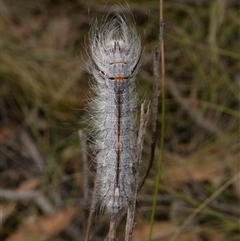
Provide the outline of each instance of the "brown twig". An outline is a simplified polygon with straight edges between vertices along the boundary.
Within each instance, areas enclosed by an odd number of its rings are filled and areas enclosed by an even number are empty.
[[[94,188],[94,189],[92,197],[91,205],[89,214],[87,224],[85,237],[85,241],[87,241],[91,240],[90,237],[90,233],[92,221],[93,213],[95,212],[96,200],[96,181],[95,179]]]
[[[157,134],[158,114],[159,105],[160,85],[160,80],[159,82],[160,77],[159,70],[160,56],[162,43],[163,39],[164,25],[165,25],[163,21],[161,21],[160,24],[160,30],[158,46],[156,48],[154,52],[153,61],[153,71],[154,81],[153,90],[152,111],[152,130],[151,137],[152,135],[151,145],[151,151],[149,163],[147,170],[144,177],[139,186],[139,190],[141,189],[151,169],[153,163],[155,152]]]
[[[141,155],[143,146],[144,136],[149,116],[150,103],[148,103],[147,109],[145,113],[144,108],[144,102],[141,106],[141,112],[140,125],[138,135],[137,145],[138,147],[138,154],[136,166],[136,170],[139,170],[139,164],[141,159]],[[134,199],[130,202],[127,213],[127,218],[125,236],[125,241],[130,241],[132,236],[134,225],[134,221],[136,202],[138,190],[138,184],[136,181],[136,186],[134,190]],[[137,175],[138,177],[138,172]]]
[[[120,214],[119,214],[117,219],[116,222],[116,227],[120,226],[119,225],[126,216],[126,210],[125,210]],[[104,240],[104,241],[108,241],[109,233],[108,233]]]
[[[116,215],[114,215],[110,217],[110,223],[109,228],[108,241],[115,241],[116,236],[117,222]]]

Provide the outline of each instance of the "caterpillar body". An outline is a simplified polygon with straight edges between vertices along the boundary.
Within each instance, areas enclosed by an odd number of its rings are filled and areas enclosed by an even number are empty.
[[[95,187],[97,199],[105,210],[111,215],[116,215],[123,207],[128,205],[134,198],[133,193],[136,187],[138,174],[137,157],[137,124],[136,117],[137,113],[136,108],[135,76],[138,71],[141,54],[141,43],[140,38],[134,26],[127,25],[125,17],[116,13],[114,17],[108,22],[98,29],[95,27],[91,30],[90,38],[89,59],[90,57],[89,71],[93,77],[93,82],[92,86],[95,96],[91,102],[93,127],[95,128],[94,137],[94,148],[96,155],[96,174]]]

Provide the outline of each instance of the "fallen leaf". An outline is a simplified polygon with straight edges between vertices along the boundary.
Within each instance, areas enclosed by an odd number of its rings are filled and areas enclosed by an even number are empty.
[[[20,191],[29,191],[35,189],[39,184],[40,183],[40,179],[31,179],[27,180],[21,183],[17,189],[18,191],[22,190]]]
[[[15,232],[8,238],[4,241],[33,241],[40,240],[42,241],[47,239],[50,237],[55,236],[65,228],[71,221],[78,212],[79,208],[77,207],[71,207],[64,210],[49,216],[44,216],[40,217],[32,223],[20,228]]]
[[[0,224],[1,228],[2,226],[9,216],[14,212],[15,208],[15,204],[13,203],[10,203],[6,204],[0,204]]]

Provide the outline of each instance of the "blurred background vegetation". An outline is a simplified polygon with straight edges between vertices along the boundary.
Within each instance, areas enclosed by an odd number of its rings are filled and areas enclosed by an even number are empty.
[[[107,5],[104,0],[47,0],[37,1],[25,0],[19,1],[1,0],[1,57],[0,72],[1,106],[0,127],[1,139],[0,186],[1,230],[0,239],[10,241],[51,240],[55,241],[72,240],[82,240],[87,212],[83,180],[84,172],[82,166],[84,140],[80,141],[78,131],[87,128],[83,120],[89,115],[85,109],[89,92],[89,76],[85,70],[87,58],[84,46],[88,41],[88,33],[92,22],[106,14],[113,4],[119,2],[128,9],[125,1],[109,1]],[[240,210],[239,206],[240,192],[239,173],[240,147],[239,130],[240,68],[239,61],[240,39],[239,2],[232,0],[170,0],[164,2],[166,80],[167,84],[165,141],[163,170],[153,235],[155,240],[204,241],[239,241],[240,230],[239,225]],[[152,54],[158,41],[159,13],[159,2],[145,0],[127,1],[135,20],[137,29],[141,35],[144,48],[141,64],[141,69],[136,81],[140,100],[152,98]],[[134,235],[134,241],[146,240],[148,232],[159,153],[159,132],[155,162],[148,178],[138,197]],[[109,223],[107,217],[96,214],[95,223],[92,229],[94,240],[103,240]],[[147,166],[150,149],[150,136],[151,124],[149,124],[145,142],[141,172],[142,177]],[[90,154],[88,157],[89,195],[91,195],[94,168]],[[124,225],[119,228],[119,241],[124,234]],[[125,12],[131,19],[131,13]]]

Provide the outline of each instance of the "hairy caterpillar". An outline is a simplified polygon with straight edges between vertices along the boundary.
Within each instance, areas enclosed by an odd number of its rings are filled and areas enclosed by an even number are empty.
[[[96,155],[96,173],[95,188],[97,201],[101,202],[102,208],[106,210],[111,216],[116,216],[123,207],[128,205],[134,198],[134,191],[137,187],[138,170],[137,159],[138,153],[137,138],[136,107],[135,76],[138,71],[141,54],[141,42],[134,26],[127,25],[125,17],[116,12],[115,16],[98,29],[94,27],[91,32],[90,37],[89,57],[90,61],[88,68],[93,77],[93,81],[92,88],[95,94],[90,104],[92,111],[92,120],[95,131],[93,136],[94,140],[94,148]]]

